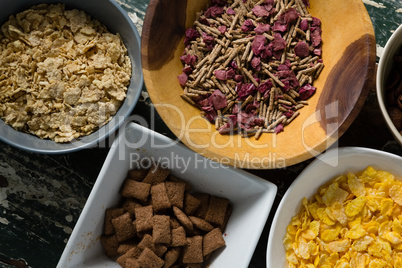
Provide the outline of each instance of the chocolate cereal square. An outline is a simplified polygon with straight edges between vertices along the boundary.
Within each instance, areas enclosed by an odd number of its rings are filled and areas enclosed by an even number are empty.
[[[129,179],[137,181],[143,181],[147,174],[149,170],[150,169],[132,169],[128,171],[127,175],[127,179]]]
[[[214,227],[209,223],[203,219],[193,216],[189,216],[189,218],[193,224],[193,226],[202,231],[207,232],[208,232],[214,229]]]
[[[176,218],[172,217],[170,219],[170,223],[171,229],[173,229],[177,228],[181,226],[179,222]]]
[[[151,194],[152,206],[155,212],[159,212],[159,211],[171,208],[171,203],[169,199],[165,185],[165,183],[158,183],[160,184],[153,185],[151,188]]]
[[[144,183],[148,183],[153,185],[156,184],[163,182],[166,180],[171,170],[161,167],[161,165],[153,165],[149,170],[146,176],[143,181]]]
[[[190,192],[192,188],[191,184],[188,183],[183,180],[178,178],[175,176],[171,174],[170,174],[168,178],[168,181],[179,183],[184,183],[185,185],[185,190],[186,192]]]
[[[177,228],[171,230],[172,237],[171,244],[169,244],[173,247],[179,247],[183,246],[187,244],[186,235],[185,229],[181,226]]]
[[[170,248],[166,253],[164,259],[164,268],[169,268],[173,266],[179,258],[180,254],[180,248]]]
[[[136,199],[142,202],[146,202],[148,198],[151,186],[150,184],[135,181],[135,180],[126,179],[123,186],[121,191],[121,195],[126,198],[130,198],[131,197]]]
[[[125,212],[129,212],[130,213],[130,217],[134,218],[135,214],[134,215],[134,210],[136,207],[140,207],[143,206],[134,199],[132,198],[128,198],[126,199],[125,199],[122,205],[123,209],[124,207]]]
[[[225,246],[225,242],[223,238],[222,233],[219,228],[215,228],[204,236],[203,239],[203,252],[204,256],[205,256],[224,246]]]
[[[200,263],[191,263],[193,264],[188,264],[184,267],[187,268],[203,268],[203,265]]]
[[[151,230],[153,225],[152,220],[153,214],[153,210],[151,205],[148,206],[140,207],[135,208],[134,213],[135,211],[136,227],[138,233],[146,231]]]
[[[167,247],[161,244],[155,244],[153,238],[150,234],[145,234],[144,236],[138,245],[138,247],[142,250],[146,248],[148,248],[152,250],[157,256],[161,257],[167,251]]]
[[[162,244],[157,244],[156,243],[154,252],[157,256],[162,258],[162,257],[166,252],[168,250],[167,246],[166,246]]]
[[[154,215],[153,218],[153,228],[152,235],[154,243],[165,244],[169,244],[172,240],[170,224],[170,216],[166,215]]]
[[[119,242],[117,239],[116,235],[105,235],[101,236],[101,243],[103,247],[105,254],[108,257],[113,258],[119,255],[118,252]]]
[[[224,225],[225,219],[226,211],[229,205],[229,203],[228,199],[215,196],[211,196],[210,199],[207,212],[205,218],[205,220],[220,227]]]
[[[193,215],[202,202],[192,195],[188,193],[185,193],[184,205],[183,210],[187,215]]]
[[[205,219],[206,214],[208,209],[209,203],[210,195],[206,193],[197,193],[193,195],[201,202],[197,210],[196,211],[194,216],[196,216],[200,218]]]
[[[153,251],[148,248],[145,248],[142,252],[137,261],[139,262],[140,267],[153,268],[159,268],[163,267],[164,263],[164,261],[156,255]]]
[[[126,213],[116,218],[112,219],[112,223],[114,227],[117,238],[119,242],[127,240],[135,236],[136,232],[135,228],[132,223],[132,221],[128,212],[126,212]]]
[[[194,230],[193,225],[191,221],[188,217],[183,211],[178,208],[174,206],[173,208],[173,212],[175,216],[182,226],[184,226],[187,230],[192,231]]]
[[[203,250],[202,245],[203,237],[201,236],[195,236],[191,237],[187,237],[187,244],[183,249],[183,263],[191,264],[194,263],[202,263],[204,259],[203,256]]]
[[[137,246],[137,244],[136,242],[132,240],[128,240],[120,243],[119,244],[117,251],[119,255],[123,255],[124,254],[131,249]]]
[[[141,268],[137,260],[138,259],[130,258],[126,260],[125,264],[125,268]]]
[[[181,209],[183,209],[184,200],[184,196],[186,185],[185,183],[177,182],[166,181],[165,184],[167,192],[168,197],[172,205],[177,207]]]
[[[120,266],[125,267],[126,263],[127,260],[131,258],[137,259],[140,255],[142,251],[142,250],[137,247],[134,247],[129,250],[124,254],[117,258],[116,261]]]
[[[109,235],[115,233],[115,231],[111,220],[125,213],[124,209],[122,208],[108,208],[110,209],[106,209],[105,213],[104,232],[105,235]]]
[[[142,250],[146,248],[148,248],[152,250],[153,252],[155,249],[155,244],[154,244],[152,236],[149,234],[145,234],[140,242],[139,241],[138,247]]]

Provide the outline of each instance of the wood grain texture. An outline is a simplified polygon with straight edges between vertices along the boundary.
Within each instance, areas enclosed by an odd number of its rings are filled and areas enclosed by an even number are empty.
[[[152,70],[159,67],[172,60],[173,53],[183,36],[185,31],[186,1],[177,0],[159,1],[151,0],[148,7],[147,12],[149,14],[160,14],[157,16],[146,16],[144,20],[144,26],[143,26],[141,50],[143,57],[149,59],[142,63],[144,68]]]
[[[309,101],[309,105],[302,109],[300,115],[278,135],[272,134],[263,134],[258,141],[253,138],[243,138],[238,135],[221,135],[216,132],[214,126],[200,116],[200,111],[179,98],[183,91],[176,79],[183,67],[179,58],[184,49],[183,40],[185,28],[190,27],[194,21],[196,12],[204,9],[208,1],[188,1],[179,8],[153,8],[148,10],[145,17],[142,39],[142,60],[145,85],[152,101],[161,117],[173,133],[188,147],[202,155],[214,160],[237,167],[252,169],[267,169],[280,168],[301,162],[319,154],[333,144],[345,131],[353,121],[360,110],[370,88],[373,84],[375,61],[375,42],[373,26],[363,3],[359,0],[350,0],[346,1],[330,0],[324,2],[317,0],[310,0],[311,6],[310,13],[322,21],[323,54],[322,56],[325,66],[324,70],[314,84],[318,90]],[[169,39],[166,34],[161,38],[153,36],[154,32],[168,32],[173,35],[175,46],[163,46]],[[150,6],[167,6],[169,1],[162,1],[152,0]],[[166,18],[166,10],[170,10],[169,17],[176,18]],[[181,13],[185,9],[186,15],[184,20]],[[159,55],[161,48],[166,55]],[[176,34],[181,35],[178,44]]]
[[[354,120],[360,111],[369,92],[375,85],[375,63],[375,48],[375,38],[371,35],[363,35],[362,37],[351,44],[347,47],[341,58],[334,67],[332,71],[327,78],[324,87],[326,90],[321,94],[317,108],[320,112],[322,120],[321,123],[322,127],[326,129],[328,135],[333,135],[336,131],[339,136],[343,134]],[[327,105],[332,103],[336,103],[336,105]]]

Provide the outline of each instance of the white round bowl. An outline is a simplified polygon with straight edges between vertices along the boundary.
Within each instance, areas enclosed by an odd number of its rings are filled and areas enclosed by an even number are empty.
[[[364,169],[370,165],[377,169],[381,169],[400,176],[402,175],[402,157],[382,151],[372,149],[355,147],[347,147],[333,149],[319,156],[298,176],[286,192],[279,205],[272,223],[268,239],[266,264],[268,268],[285,268],[287,264],[285,249],[283,245],[283,239],[286,233],[286,229],[290,222],[292,217],[296,215],[300,211],[302,204],[302,200],[305,196],[308,199],[312,197],[320,186],[333,179],[338,175],[350,172],[356,172]]]
[[[37,153],[58,154],[71,152],[95,146],[112,134],[120,127],[131,113],[139,98],[143,84],[143,78],[141,65],[140,46],[140,37],[137,30],[129,17],[119,4],[112,0],[60,0],[55,3],[64,3],[67,9],[71,9],[75,8],[84,11],[94,19],[98,20],[107,27],[110,32],[120,34],[123,41],[127,48],[132,65],[132,76],[127,91],[126,98],[114,117],[108,123],[89,135],[84,136],[67,143],[57,143],[49,139],[41,139],[36,136],[16,130],[10,126],[5,124],[0,118],[0,140],[18,148]],[[25,10],[34,5],[43,3],[48,4],[54,4],[55,0],[14,0],[12,1],[0,1],[0,24],[5,23],[9,16]]]
[[[397,129],[393,123],[387,111],[385,87],[388,77],[392,68],[393,62],[393,58],[398,50],[402,45],[402,23],[397,29],[391,36],[387,42],[385,46],[378,65],[376,79],[376,91],[379,105],[383,116],[385,120],[388,127],[397,141],[402,145],[402,136]]]

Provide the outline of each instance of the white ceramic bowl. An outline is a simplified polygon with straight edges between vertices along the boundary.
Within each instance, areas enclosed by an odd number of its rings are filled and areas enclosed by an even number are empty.
[[[402,157],[397,156],[389,153],[372,149],[353,147],[344,147],[346,148],[333,149],[321,155],[315,160],[299,175],[286,192],[280,203],[276,213],[270,230],[267,249],[267,268],[285,268],[287,263],[285,255],[285,250],[282,242],[286,233],[286,229],[292,217],[296,215],[300,210],[303,197],[311,198],[320,186],[337,176],[349,172],[356,172],[364,169],[370,165],[375,168],[385,170],[394,174],[402,175]]]
[[[392,133],[396,140],[398,140],[401,145],[402,143],[402,136],[394,125],[387,111],[385,87],[387,80],[389,74],[392,68],[393,62],[393,57],[402,45],[402,26],[401,24],[391,36],[387,42],[385,46],[378,65],[376,79],[376,88],[377,96],[380,108],[383,116],[385,120],[388,127]]]
[[[132,123],[129,123],[112,146],[86,204],[69,240],[59,262],[57,267],[120,267],[119,265],[105,256],[99,239],[103,231],[104,209],[117,205],[119,198],[119,190],[126,176],[128,170],[138,164],[144,159],[153,159],[168,165],[172,174],[190,183],[196,192],[207,192],[214,195],[228,198],[233,206],[233,211],[226,227],[225,234],[226,247],[213,257],[210,267],[247,267],[250,261],[265,224],[276,194],[277,189],[275,185],[269,182],[244,171],[232,168],[206,159],[174,141],[153,131]]]
[[[120,34],[123,41],[127,48],[132,65],[132,75],[128,89],[126,98],[112,120],[98,130],[89,135],[78,138],[68,143],[57,143],[48,139],[41,139],[36,136],[13,129],[11,126],[7,125],[0,118],[0,140],[18,148],[38,153],[57,154],[71,152],[95,146],[117,130],[121,126],[131,113],[135,106],[140,95],[143,84],[143,77],[141,65],[140,46],[140,37],[137,30],[128,15],[116,1],[112,0],[59,0],[55,2],[54,0],[15,0],[11,1],[0,1],[0,23],[2,25],[7,20],[9,16],[25,10],[34,5],[44,3],[49,4],[60,3],[64,3],[67,9],[76,9],[83,10],[93,18],[98,20],[107,27],[110,32]]]

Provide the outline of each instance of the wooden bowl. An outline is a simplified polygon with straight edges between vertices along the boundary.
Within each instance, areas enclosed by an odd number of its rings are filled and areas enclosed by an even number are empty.
[[[199,110],[181,99],[182,90],[176,77],[182,72],[183,66],[179,58],[184,48],[183,40],[185,29],[192,26],[198,11],[205,10],[209,1],[205,0],[151,0],[146,14],[142,32],[142,43],[141,48],[143,72],[145,84],[151,99],[161,117],[177,138],[194,151],[218,162],[242,168],[255,169],[267,169],[280,168],[298,163],[318,155],[334,143],[348,128],[361,110],[370,88],[374,86],[375,76],[375,52],[376,46],[373,26],[362,0],[329,0],[325,1],[310,0],[310,13],[322,21],[323,57],[325,67],[314,85],[318,90],[309,100],[309,105],[300,110],[301,114],[279,134],[264,134],[257,140],[252,137],[244,138],[239,135],[221,135],[216,131],[214,126],[201,116]]]

